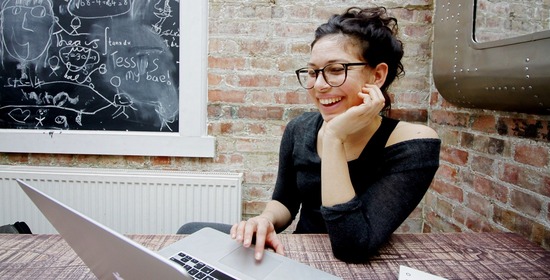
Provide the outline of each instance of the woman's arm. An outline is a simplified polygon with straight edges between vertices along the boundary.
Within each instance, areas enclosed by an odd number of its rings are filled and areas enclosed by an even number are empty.
[[[418,139],[399,143],[388,148],[384,161],[379,163],[382,167],[380,177],[376,182],[368,187],[365,192],[344,203],[328,206],[323,206],[321,210],[326,223],[331,242],[334,255],[338,258],[348,262],[359,262],[367,260],[389,237],[410,214],[416,207],[428,189],[439,164],[439,155],[440,141],[436,139]]]

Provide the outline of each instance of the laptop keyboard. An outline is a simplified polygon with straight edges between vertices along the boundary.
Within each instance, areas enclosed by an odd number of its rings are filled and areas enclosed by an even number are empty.
[[[227,275],[222,272],[211,267],[188,255],[184,253],[180,252],[172,257],[170,259],[183,267],[193,279],[208,280],[236,280],[236,279]]]

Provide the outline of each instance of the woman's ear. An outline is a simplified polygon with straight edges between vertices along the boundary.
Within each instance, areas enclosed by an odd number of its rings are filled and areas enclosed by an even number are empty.
[[[374,84],[378,86],[378,87],[382,87],[385,82],[388,72],[388,65],[385,63],[379,63],[373,70],[372,72],[374,80],[372,84]]]

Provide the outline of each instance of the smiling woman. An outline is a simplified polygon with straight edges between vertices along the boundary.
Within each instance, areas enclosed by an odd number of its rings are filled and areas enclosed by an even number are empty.
[[[440,140],[434,130],[426,126],[408,123],[386,117],[384,113],[390,108],[390,99],[386,91],[395,79],[404,72],[401,62],[403,55],[402,43],[397,38],[397,19],[389,16],[383,7],[371,8],[350,8],[341,14],[335,15],[317,29],[311,48],[311,55],[307,67],[296,70],[298,81],[307,91],[319,111],[306,113],[291,120],[286,127],[280,146],[278,175],[272,199],[260,215],[233,225],[230,231],[233,237],[247,247],[255,240],[256,259],[262,259],[264,247],[271,247],[281,254],[285,251],[276,233],[286,229],[300,212],[295,233],[329,233],[333,252],[336,257],[349,262],[360,262],[368,260],[410,214],[421,200],[429,186],[439,165]]]

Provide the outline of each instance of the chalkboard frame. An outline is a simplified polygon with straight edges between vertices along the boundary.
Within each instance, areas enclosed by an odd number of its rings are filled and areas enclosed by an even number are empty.
[[[207,57],[208,35],[208,1],[180,1],[180,65],[193,65],[197,67],[180,67],[179,76],[180,85],[179,108],[179,132],[142,132],[120,131],[86,131],[62,130],[8,129],[0,129],[0,152],[13,153],[87,154],[108,155],[171,156],[178,157],[215,157],[215,138],[207,135],[207,72],[208,62]]]

